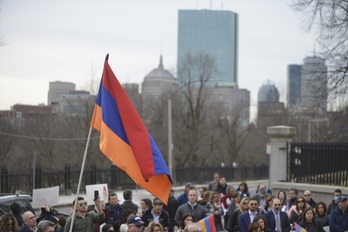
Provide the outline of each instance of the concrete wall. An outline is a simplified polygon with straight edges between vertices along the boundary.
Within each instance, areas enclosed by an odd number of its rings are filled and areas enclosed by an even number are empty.
[[[299,196],[303,196],[303,192],[306,190],[310,190],[312,194],[311,195],[312,198],[317,202],[322,201],[327,204],[330,204],[333,199],[333,194],[334,190],[338,188],[342,190],[342,195],[348,196],[348,188],[339,186],[334,186],[311,184],[303,183],[281,182],[273,182],[272,184],[273,194],[276,195],[280,190],[284,190],[285,191],[287,195],[287,199],[289,198],[288,194],[288,190],[291,188],[295,188],[299,191]]]

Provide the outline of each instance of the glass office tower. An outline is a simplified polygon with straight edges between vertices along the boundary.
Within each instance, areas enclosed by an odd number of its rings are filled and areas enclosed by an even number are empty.
[[[186,54],[190,54],[193,55],[199,52],[203,52],[209,54],[214,60],[217,71],[217,73],[213,81],[212,79],[208,86],[227,86],[236,85],[238,82],[238,49],[238,14],[231,11],[221,10],[179,10],[178,39],[178,70],[180,70],[180,66]]]

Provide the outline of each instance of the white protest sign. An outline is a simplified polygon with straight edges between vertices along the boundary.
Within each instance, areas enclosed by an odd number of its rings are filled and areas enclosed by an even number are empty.
[[[54,186],[56,187],[38,189],[34,189],[33,191],[33,195],[32,204],[33,208],[38,208],[45,207],[45,205],[48,205],[53,206],[58,204],[59,192],[59,186]]]
[[[87,196],[85,200],[87,201],[88,205],[94,204],[94,191],[98,191],[98,194],[100,198],[100,200],[105,202],[106,204],[108,201],[108,188],[107,184],[97,184],[93,185],[86,185],[86,194]]]

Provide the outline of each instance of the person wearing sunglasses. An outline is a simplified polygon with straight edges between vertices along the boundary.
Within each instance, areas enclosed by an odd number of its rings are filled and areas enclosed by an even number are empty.
[[[209,199],[209,203],[208,201],[205,207],[207,212],[208,217],[209,215],[213,215],[216,229],[216,231],[218,231],[222,229],[222,221],[221,217],[223,214],[223,210],[222,205],[219,201],[219,196],[217,192],[213,191],[212,190]]]
[[[306,205],[308,205],[312,207],[314,209],[317,203],[315,202],[311,196],[311,191],[309,190],[305,190],[303,194],[304,200],[305,198]]]
[[[87,203],[82,196],[77,198],[76,210],[73,227],[72,228],[72,232],[94,232],[94,223],[98,222],[102,223],[105,219],[105,214],[101,206],[100,198],[95,199],[94,201],[96,208],[96,212],[90,211],[92,212],[87,212]],[[69,232],[72,218],[71,216],[67,221],[66,226],[65,224],[64,232]],[[73,202],[73,208],[75,205],[75,199]]]
[[[289,219],[291,224],[297,223],[297,224],[302,220],[302,216],[301,216],[303,211],[304,211],[307,206],[303,197],[298,197],[296,201],[296,205],[291,208],[287,213]]]
[[[258,198],[255,196],[249,199],[249,207],[248,211],[242,214],[238,217],[238,221],[239,227],[241,232],[247,232],[248,230],[248,226],[253,220],[256,215],[260,215]]]
[[[244,197],[240,202],[239,207],[234,211],[232,215],[231,220],[229,220],[229,232],[233,232],[240,231],[239,225],[238,223],[238,219],[239,215],[240,215],[248,211],[249,205],[249,199],[248,197]]]
[[[289,219],[286,213],[282,211],[281,210],[281,203],[279,198],[274,198],[272,202],[272,211],[267,212],[265,215],[265,219],[267,228],[266,229],[270,231],[283,232],[289,232],[291,228]]]

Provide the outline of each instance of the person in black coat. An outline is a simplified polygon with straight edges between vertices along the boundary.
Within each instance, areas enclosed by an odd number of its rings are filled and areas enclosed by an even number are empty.
[[[325,230],[323,228],[323,227],[320,222],[314,219],[314,211],[312,207],[308,207],[304,210],[303,215],[303,220],[298,224],[308,232],[325,232]]]
[[[12,215],[16,218],[18,226],[21,227],[23,223],[23,219],[20,211],[20,206],[17,202],[13,202],[10,206],[10,210]]]
[[[115,231],[119,231],[120,225],[120,221],[122,217],[125,210],[122,206],[119,205],[118,201],[118,197],[116,193],[110,193],[108,197],[108,199],[109,205],[104,209],[105,217],[105,223],[107,224],[111,224],[113,227]]]
[[[174,230],[175,224],[175,214],[178,208],[178,204],[176,198],[174,196],[174,191],[172,188],[169,195],[168,204],[163,206],[163,210],[167,211],[169,215],[170,224],[169,229],[170,232]]]
[[[162,226],[164,228],[170,229],[170,221],[168,211],[167,213],[164,209],[163,211],[163,204],[158,198],[154,198],[153,203],[153,207],[146,210],[144,214],[143,214],[141,218],[144,223],[145,228],[146,227],[150,224],[149,223],[155,220],[154,216],[158,217],[158,221]]]

